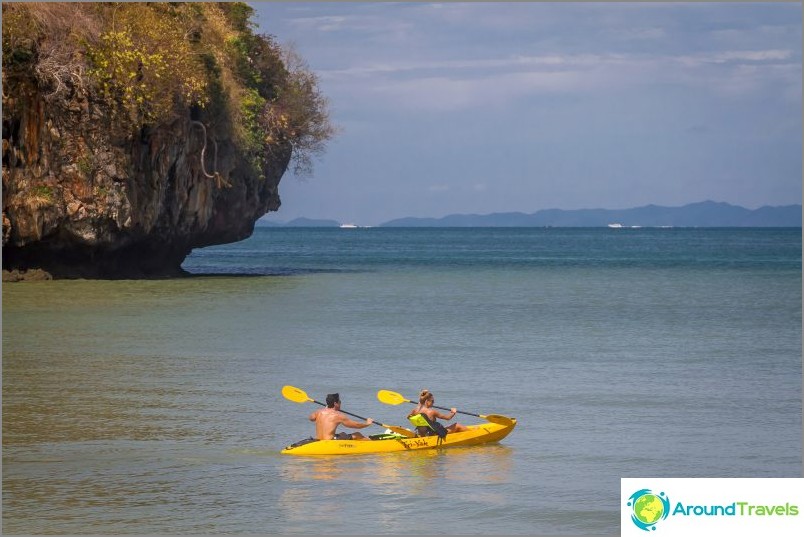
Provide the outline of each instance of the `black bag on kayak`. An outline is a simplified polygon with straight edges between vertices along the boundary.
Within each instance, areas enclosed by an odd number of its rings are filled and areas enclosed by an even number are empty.
[[[443,441],[446,437],[448,433],[447,429],[440,423],[436,421],[429,419],[426,415],[422,414],[420,415],[427,421],[429,426],[433,431],[433,433],[439,437],[439,439]]]
[[[288,449],[295,448],[309,443],[317,441],[315,438],[309,437],[307,438],[299,441],[290,445],[285,449]]]

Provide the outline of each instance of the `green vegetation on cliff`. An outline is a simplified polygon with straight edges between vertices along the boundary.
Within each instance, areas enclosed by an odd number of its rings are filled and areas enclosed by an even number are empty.
[[[93,102],[104,103],[111,116],[108,123],[125,135],[168,126],[185,118],[199,121],[205,134],[234,140],[254,169],[256,175],[261,177],[273,154],[292,147],[292,161],[296,174],[306,174],[312,171],[312,157],[320,153],[335,131],[329,119],[327,99],[319,92],[316,76],[292,50],[279,46],[271,36],[254,33],[253,10],[245,3],[169,3],[4,3],[2,7],[4,106],[7,96],[34,90],[44,92],[49,103],[68,103],[77,93],[89,96]]]

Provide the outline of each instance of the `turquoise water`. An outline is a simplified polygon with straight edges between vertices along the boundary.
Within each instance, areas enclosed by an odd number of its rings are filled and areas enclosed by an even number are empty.
[[[447,534],[619,534],[620,477],[798,477],[802,476],[801,233],[799,229],[315,229],[259,228],[248,241],[195,251],[183,266],[196,277],[163,281],[54,281],[3,285],[3,533],[256,533],[369,534],[434,533],[433,520]],[[518,428],[498,445],[363,457],[300,458],[278,455],[281,447],[313,433],[307,415],[318,406],[289,402],[279,392],[286,383],[300,388],[319,401],[332,391],[341,392],[344,410],[401,425],[409,408],[383,405],[375,398],[378,389],[390,389],[412,399],[422,387],[434,391],[439,405],[517,417]]]

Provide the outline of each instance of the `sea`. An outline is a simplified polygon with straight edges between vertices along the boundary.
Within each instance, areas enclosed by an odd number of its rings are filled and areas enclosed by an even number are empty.
[[[802,477],[802,243],[801,228],[306,228],[264,227],[242,242],[194,250],[183,265],[189,278],[142,281],[57,280],[2,285],[2,530],[4,534],[249,534],[384,535],[404,534],[509,535],[619,535],[621,477]],[[361,456],[298,457],[280,454],[283,447],[315,433],[308,416],[319,405],[285,399],[280,391],[289,384],[321,403],[328,393],[340,393],[343,411],[403,426],[410,404],[388,405],[377,400],[378,390],[392,390],[411,400],[425,387],[436,395],[436,404],[475,414],[500,414],[518,419],[515,430],[499,443],[472,447]],[[483,420],[460,412],[453,421],[471,425]],[[379,424],[362,432],[383,433]]]

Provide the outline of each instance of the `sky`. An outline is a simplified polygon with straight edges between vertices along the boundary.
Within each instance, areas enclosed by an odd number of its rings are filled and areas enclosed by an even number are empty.
[[[798,3],[582,3],[254,2],[256,30],[296,49],[316,74],[339,131],[306,179],[287,172],[280,183],[281,208],[263,219],[282,222],[304,217],[375,226],[398,217],[441,217],[445,215],[589,208],[622,209],[652,204],[674,206],[710,200],[753,208],[802,203],[802,4]]]

